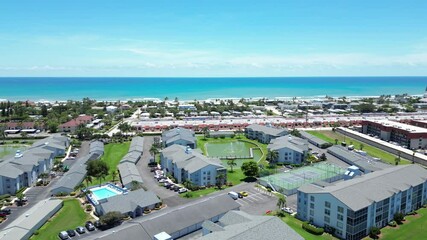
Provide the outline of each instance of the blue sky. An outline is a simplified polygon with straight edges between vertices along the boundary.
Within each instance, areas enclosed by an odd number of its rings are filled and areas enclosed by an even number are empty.
[[[427,1],[345,0],[280,1],[224,0],[127,1],[97,0],[63,0],[23,1],[3,1],[0,8],[0,76],[241,76],[384,76],[395,75],[414,76],[427,75]]]

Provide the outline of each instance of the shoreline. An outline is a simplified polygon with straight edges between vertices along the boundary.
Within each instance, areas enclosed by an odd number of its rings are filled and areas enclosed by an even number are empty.
[[[193,102],[196,100],[200,102],[206,102],[225,101],[229,100],[238,101],[242,99],[253,101],[264,99],[267,101],[293,101],[294,99],[297,101],[322,101],[326,99],[326,96],[330,97],[334,99],[338,99],[344,97],[348,100],[352,101],[357,100],[368,98],[378,98],[382,95],[350,96],[346,96],[338,95],[340,96],[324,95],[317,95],[313,96],[301,96],[287,97],[283,96],[279,97],[225,97],[219,98],[191,99],[178,99],[178,102],[182,103],[186,103]],[[97,102],[125,102],[130,101],[135,102],[140,101],[144,101],[163,102],[165,98],[141,97],[136,98],[110,99],[98,99],[88,97],[92,100],[94,100]],[[48,103],[52,104],[57,102],[62,103],[69,101],[82,101],[84,97],[80,99],[58,99],[54,100],[44,99],[35,100],[30,98],[25,99],[10,99],[0,98],[0,102],[4,102],[31,101],[37,103]],[[422,97],[422,94],[408,94],[408,96],[415,97]],[[168,98],[168,102],[173,102],[175,98]],[[391,95],[393,99],[395,95]]]

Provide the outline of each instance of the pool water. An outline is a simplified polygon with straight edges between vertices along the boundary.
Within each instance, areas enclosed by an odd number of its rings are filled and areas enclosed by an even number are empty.
[[[102,187],[97,189],[92,189],[92,195],[97,199],[95,200],[100,200],[104,199],[117,195],[121,194],[113,190],[108,187]]]

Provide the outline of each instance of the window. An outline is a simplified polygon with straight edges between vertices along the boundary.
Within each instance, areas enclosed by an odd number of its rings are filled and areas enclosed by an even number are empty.
[[[314,203],[310,203],[310,208],[314,209]]]
[[[314,210],[310,210],[310,215],[313,216],[314,214]]]
[[[343,213],[344,212],[344,208],[339,206],[338,205],[337,209],[339,213]]]
[[[315,200],[314,196],[310,196],[310,200],[312,201],[316,201]]]
[[[325,216],[324,219],[325,222],[329,223],[330,222],[330,218],[327,216]]]
[[[337,227],[341,229],[343,227],[343,223],[341,222],[337,222]]]
[[[330,208],[331,206],[330,202],[326,201],[325,202],[325,207]]]
[[[338,220],[343,221],[343,215],[339,214],[338,213],[337,218]]]
[[[330,210],[329,209],[325,209],[324,213],[326,213],[324,214],[329,216],[330,214]]]

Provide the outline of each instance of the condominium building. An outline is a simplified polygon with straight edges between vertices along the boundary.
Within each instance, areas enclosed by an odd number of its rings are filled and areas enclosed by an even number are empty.
[[[160,155],[162,168],[174,176],[179,183],[189,180],[194,184],[198,186],[206,186],[215,185],[217,180],[216,178],[219,174],[223,174],[226,179],[226,169],[218,158],[208,158],[196,150],[192,150],[191,148],[175,144],[162,150]]]
[[[294,164],[300,164],[306,159],[308,152],[309,148],[308,144],[308,140],[303,139],[290,135],[277,138],[271,140],[270,144],[268,146],[268,151],[277,151],[278,155],[277,161],[281,163]]]
[[[427,147],[427,129],[407,124],[386,120],[379,121],[362,121],[362,133],[369,134],[376,136],[385,141],[390,141],[395,142],[403,146],[407,147],[411,149],[418,149]]]
[[[268,126],[266,126],[255,124],[254,124],[247,126],[245,129],[245,134],[247,138],[251,139],[255,139],[262,143],[270,143],[271,140],[288,134],[288,130],[286,129],[281,129]]]
[[[361,239],[367,235],[371,227],[383,227],[393,220],[395,214],[400,212],[405,214],[410,212],[416,210],[426,203],[427,197],[427,170],[417,165],[403,165],[389,168],[360,176],[346,181],[337,182],[330,185],[310,184],[299,187],[297,197],[298,199],[297,204],[298,218],[324,228],[339,238],[352,240],[357,239]]]
[[[188,146],[192,148],[196,148],[196,139],[194,131],[187,129],[178,127],[164,132],[162,134],[162,141],[164,146],[167,147],[176,144],[184,146]]]

